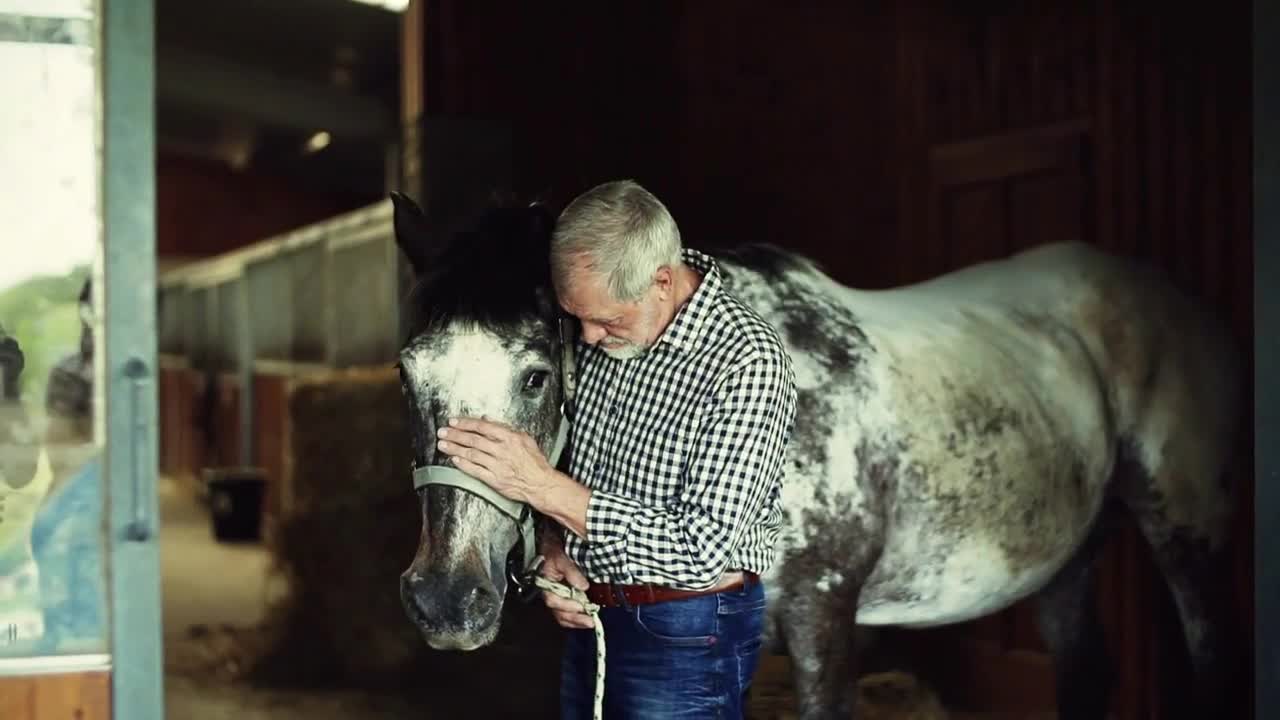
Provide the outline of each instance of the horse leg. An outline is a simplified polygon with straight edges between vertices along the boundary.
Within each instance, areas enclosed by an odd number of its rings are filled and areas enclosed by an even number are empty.
[[[1195,493],[1184,493],[1186,481],[1163,474],[1171,471],[1160,469],[1149,473],[1134,459],[1129,464],[1129,481],[1123,487],[1124,496],[1153,552],[1154,559],[1171,592],[1181,622],[1183,634],[1195,678],[1194,702],[1175,702],[1171,709],[1174,716],[1236,718],[1245,706],[1244,687],[1237,681],[1246,668],[1237,640],[1232,595],[1231,560],[1225,542],[1227,532],[1226,513],[1213,510],[1230,506],[1227,488],[1214,484],[1197,485]]]
[[[1105,507],[1085,541],[1072,557],[1037,595],[1035,604],[1037,627],[1052,657],[1056,687],[1057,708],[1060,720],[1099,720],[1107,715],[1111,686],[1111,671],[1104,633],[1098,614],[1096,591],[1096,562],[1106,534],[1106,511]]]
[[[849,719],[853,712],[853,698],[851,687],[857,671],[852,634],[855,628],[857,590],[844,587],[826,592],[817,591],[809,581],[808,586],[795,587],[782,597],[781,620],[791,660],[793,681],[798,705],[798,717],[802,720]]]

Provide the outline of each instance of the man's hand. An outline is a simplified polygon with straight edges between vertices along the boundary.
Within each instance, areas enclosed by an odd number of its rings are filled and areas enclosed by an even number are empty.
[[[529,435],[502,424],[483,419],[465,418],[451,418],[448,427],[439,429],[437,448],[449,456],[459,470],[487,484],[500,494],[514,501],[528,504],[581,537],[586,537],[587,511],[591,494],[590,489],[552,467],[536,443]]]
[[[533,497],[544,492],[553,482],[554,470],[532,438],[527,434],[504,425],[483,419],[462,418],[449,420],[449,427],[439,429],[438,449],[451,456],[453,463],[462,471],[485,482],[502,495],[518,502],[533,504]]]
[[[543,545],[544,562],[539,573],[547,579],[564,583],[583,591],[588,588],[589,583],[576,564],[565,554],[559,542],[548,542]],[[568,629],[592,629],[594,624],[591,616],[586,614],[578,603],[550,592],[542,592],[544,602],[551,611],[558,624]]]

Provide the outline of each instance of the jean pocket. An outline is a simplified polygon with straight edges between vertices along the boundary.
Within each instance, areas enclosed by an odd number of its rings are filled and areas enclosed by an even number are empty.
[[[719,615],[735,615],[745,613],[758,613],[765,610],[767,602],[762,585],[755,582],[747,586],[728,591],[718,592],[719,605],[717,611]]]
[[[633,611],[633,619],[638,630],[651,639],[664,645],[690,647],[708,646],[715,643],[718,627],[714,596],[636,606]]]

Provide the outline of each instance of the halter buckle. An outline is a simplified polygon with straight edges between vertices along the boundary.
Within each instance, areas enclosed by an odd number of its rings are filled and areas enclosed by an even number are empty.
[[[509,559],[507,565],[508,582],[515,588],[517,598],[522,602],[528,604],[538,597],[540,592],[536,585],[534,580],[544,561],[543,557],[539,554],[528,569],[521,571],[516,570],[520,563],[514,559]]]

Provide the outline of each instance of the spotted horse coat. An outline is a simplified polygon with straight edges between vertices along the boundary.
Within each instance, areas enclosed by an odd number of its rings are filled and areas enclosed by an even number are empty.
[[[801,718],[850,717],[855,637],[874,626],[926,627],[966,621],[1035,597],[1039,627],[1054,661],[1060,718],[1104,718],[1110,686],[1105,643],[1094,601],[1094,565],[1113,508],[1130,512],[1149,541],[1181,614],[1186,642],[1198,679],[1196,702],[1184,705],[1196,717],[1227,717],[1239,658],[1233,633],[1224,547],[1233,499],[1223,477],[1237,418],[1240,371],[1223,326],[1154,271],[1080,244],[1054,244],[908,286],[875,292],[845,288],[804,257],[763,245],[718,254],[725,286],[777,328],[793,360],[798,392],[796,423],[782,490],[784,514],[775,564],[766,574],[769,602],[768,642],[790,653]],[[417,467],[446,462],[434,449],[434,430],[448,415],[484,413],[527,431],[545,450],[553,447],[564,392],[561,344],[546,258],[552,220],[543,207],[496,211],[454,238],[428,232],[420,208],[396,194],[396,235],[417,276],[399,361]],[[455,488],[434,486],[418,491],[424,521],[420,546],[400,582],[406,613],[434,648],[468,650],[490,644],[496,636],[508,583],[502,569],[520,540],[512,522],[483,499]]]
[[[751,247],[719,256],[727,287],[778,329],[795,364],[798,392],[796,427],[783,488],[784,522],[774,568],[767,576],[772,641],[791,652],[803,717],[849,717],[844,682],[853,666],[847,639],[856,626],[930,627],[980,618],[1034,595],[1039,628],[1053,657],[1061,718],[1102,718],[1109,698],[1108,661],[1094,600],[1094,562],[1107,529],[1104,510],[1123,507],[1134,514],[1173,593],[1199,680],[1197,717],[1215,717],[1227,707],[1236,659],[1224,549],[1234,499],[1223,477],[1236,426],[1240,370],[1223,325],[1152,270],[1077,242],[1043,246],[914,285],[881,291],[860,291],[840,285],[803,257],[770,247]]]

